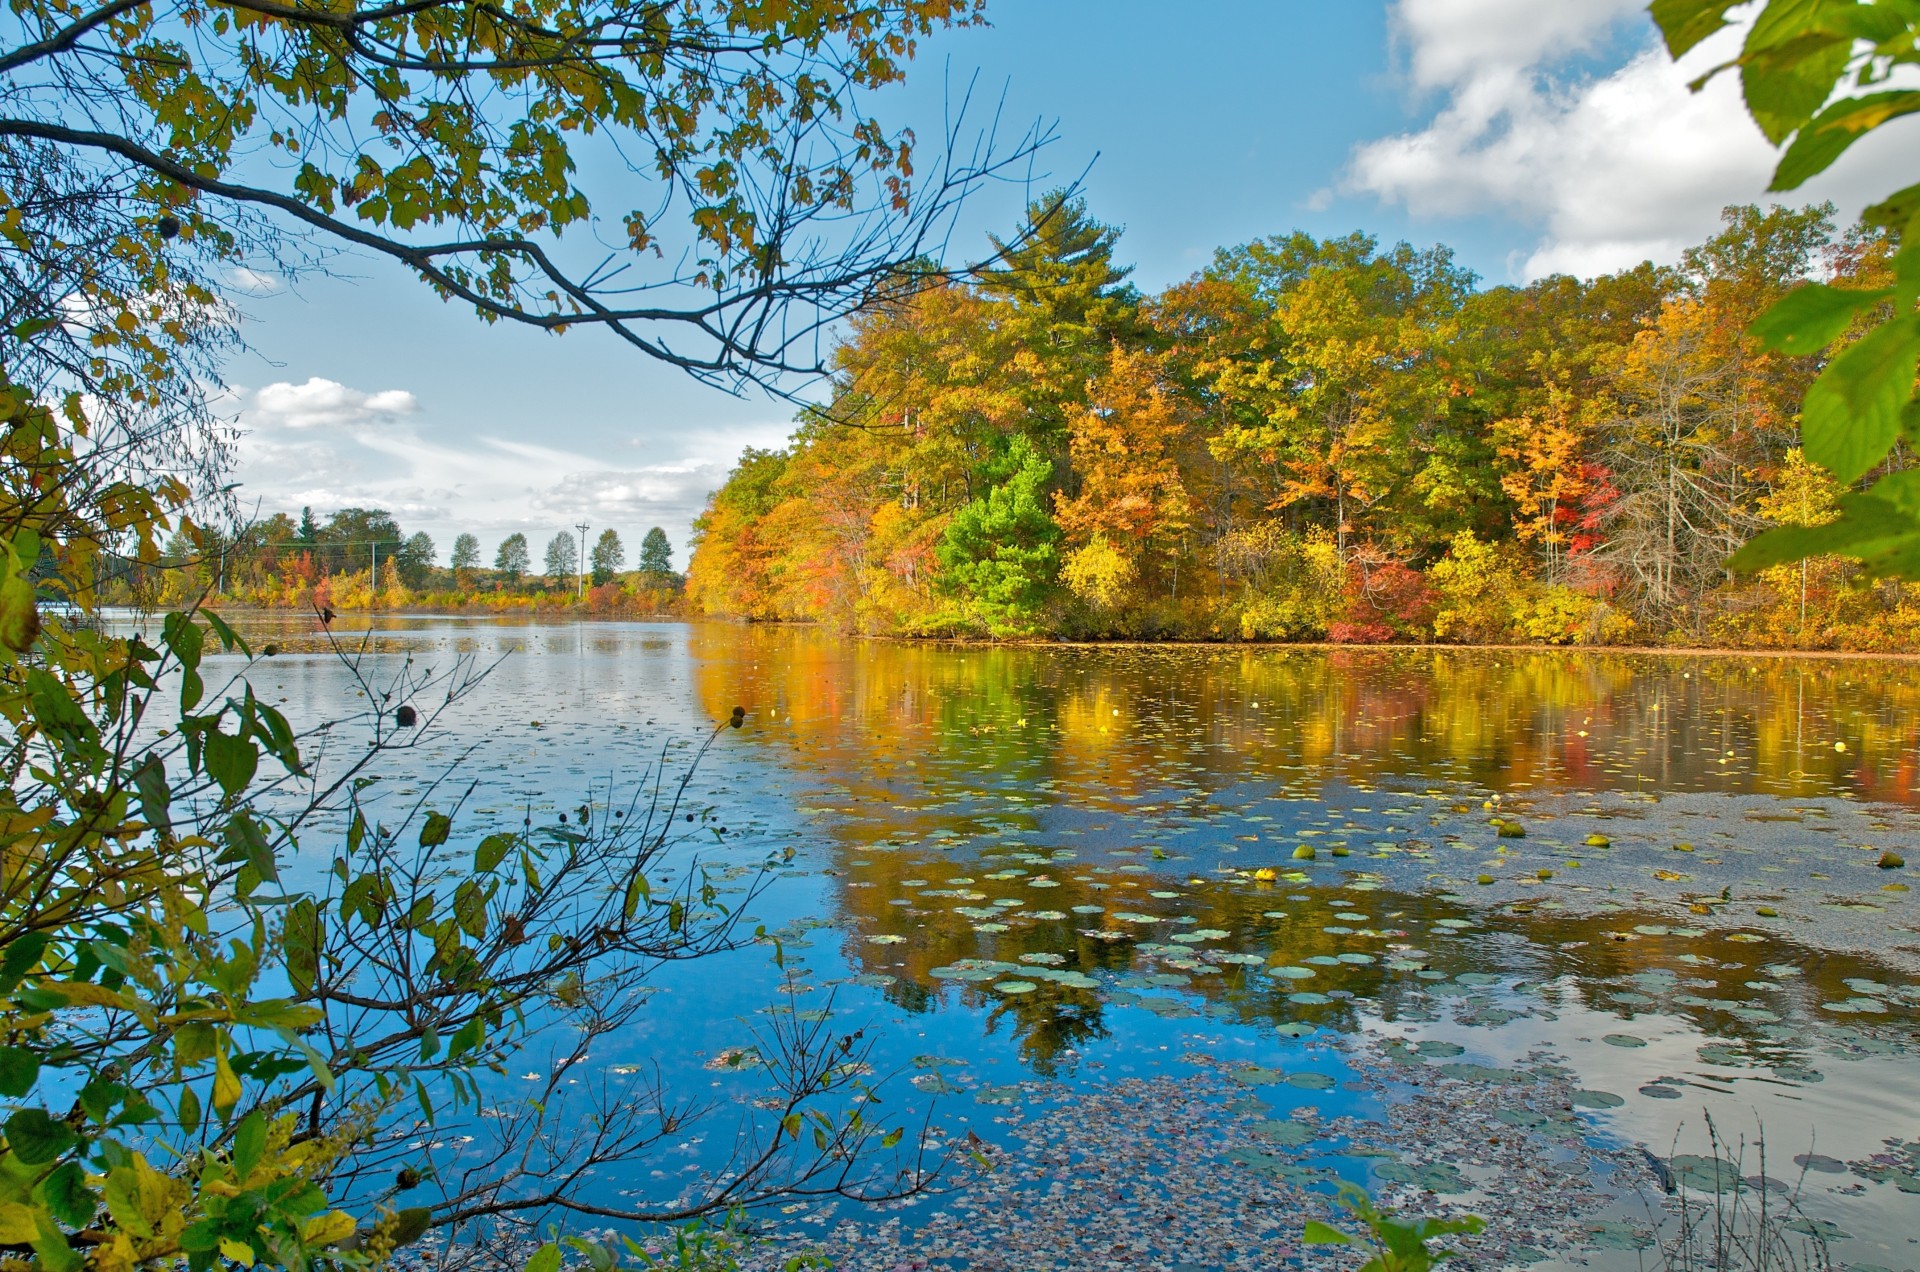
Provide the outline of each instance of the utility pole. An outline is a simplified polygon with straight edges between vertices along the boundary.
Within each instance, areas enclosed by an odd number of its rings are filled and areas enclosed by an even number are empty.
[[[588,523],[582,522],[575,525],[580,534],[580,551],[577,563],[579,585],[578,589],[579,595],[584,600],[584,584],[586,575],[587,557],[587,547],[586,538],[589,527]]]

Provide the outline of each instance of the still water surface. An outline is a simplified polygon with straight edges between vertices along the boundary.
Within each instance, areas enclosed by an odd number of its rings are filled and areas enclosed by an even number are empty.
[[[687,744],[738,703],[750,712],[702,770],[698,799],[714,810],[709,862],[781,861],[751,913],[780,941],[784,973],[767,945],[663,973],[642,1030],[595,1053],[598,1066],[662,1065],[669,1082],[727,1097],[746,1080],[711,1067],[772,1010],[832,1011],[837,1026],[866,1028],[895,1113],[933,1103],[937,1123],[1004,1138],[1003,1111],[1039,1078],[1089,1092],[1132,1077],[1177,1077],[1194,1049],[1238,1066],[1250,1087],[1294,1069],[1279,1106],[1315,1106],[1324,1117],[1378,1115],[1382,1095],[1356,1082],[1328,1041],[1387,1040],[1390,1055],[1498,1078],[1544,1047],[1582,1089],[1563,1133],[1594,1142],[1704,1152],[1703,1112],[1735,1136],[1766,1132],[1770,1174],[1797,1183],[1843,1266],[1920,1267],[1919,939],[1902,856],[1920,864],[1920,664],[1889,662],[1518,652],[1103,647],[977,648],[846,642],[807,629],[665,624],[549,625],[412,617],[374,620],[368,664],[511,654],[423,745],[398,757],[385,788],[401,801],[456,760],[483,782],[464,833],[553,813],[637,780],[666,743]],[[248,621],[287,650],[254,672],[255,688],[307,723],[353,710],[354,686],[300,618]],[[1290,1157],[1213,1161],[1208,1169],[1450,1186],[1389,1156],[1347,1156],[1309,1142]],[[610,1196],[669,1196],[728,1148],[725,1126],[681,1143],[647,1178],[594,1179]],[[825,1202],[785,1216],[818,1232],[863,1215]],[[781,995],[787,974],[811,997]]]

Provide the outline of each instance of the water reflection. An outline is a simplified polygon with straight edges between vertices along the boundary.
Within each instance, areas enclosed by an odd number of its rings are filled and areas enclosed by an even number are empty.
[[[1395,1060],[1504,1082],[1530,1048],[1551,1047],[1579,1077],[1581,1133],[1667,1145],[1683,1110],[1763,1117],[1773,1142],[1866,1163],[1892,1134],[1920,1140],[1920,1074],[1910,1062],[1920,1001],[1906,869],[1879,869],[1884,853],[1916,841],[1920,666],[1896,662],[1502,651],[991,647],[842,642],[802,628],[622,624],[565,626],[416,619],[379,622],[364,638],[376,657],[518,649],[461,730],[410,758],[420,774],[469,748],[491,779],[481,810],[572,806],[579,790],[745,704],[752,714],[701,789],[732,830],[712,853],[793,853],[753,906],[786,964],[883,1037],[878,1060],[915,1073],[919,1092],[948,1092],[985,1136],[1014,1069],[1085,1089],[1123,1073],[1164,1073],[1193,1041],[1267,1066],[1320,1039],[1406,1036]],[[657,1017],[599,1060],[655,1063],[703,1085],[706,1056],[742,1041],[739,1023],[770,1003],[782,974],[759,949],[712,969],[664,974]],[[1835,1176],[1831,1204],[1864,1243],[1920,1227],[1900,1165]],[[266,665],[262,688],[318,712],[345,692],[310,621],[274,620],[287,656]],[[1287,1096],[1331,1110],[1354,1095],[1307,1084]],[[1376,1162],[1330,1165],[1365,1179]]]

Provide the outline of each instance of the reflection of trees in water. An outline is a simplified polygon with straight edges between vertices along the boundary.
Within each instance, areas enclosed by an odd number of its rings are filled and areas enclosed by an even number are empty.
[[[1063,1057],[1084,1050],[1085,1045],[1111,1036],[1104,1022],[1104,1004],[1090,991],[1077,991],[1044,984],[1031,995],[1009,996],[987,993],[985,997],[995,1000],[985,1020],[985,1033],[996,1033],[1002,1021],[1010,1021],[1011,1036],[1017,1040],[1020,1059],[1040,1076],[1051,1078],[1061,1074]],[[1070,1072],[1074,1065],[1070,1060],[1064,1067]]]
[[[855,794],[878,796],[888,777],[923,801],[979,799],[988,788],[1034,791],[1059,782],[1101,801],[1164,793],[1170,784],[1276,783],[1305,794],[1337,781],[1367,785],[1392,777],[1429,777],[1497,787],[1628,788],[1649,780],[1666,787],[1813,795],[1852,790],[1881,799],[1920,803],[1920,776],[1900,745],[1920,727],[1920,667],[1838,660],[1650,655],[1570,650],[1308,649],[1282,647],[970,647],[842,640],[809,629],[704,625],[691,629],[699,697],[710,712],[750,702],[764,738],[776,740]],[[939,821],[906,816],[899,829],[934,829]]]

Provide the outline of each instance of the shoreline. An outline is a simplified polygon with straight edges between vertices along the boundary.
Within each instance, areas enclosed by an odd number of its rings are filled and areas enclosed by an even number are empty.
[[[1697,646],[1407,642],[1367,644],[1314,641],[1297,642],[1178,638],[1160,640],[1033,637],[1010,639],[916,636],[869,633],[836,633],[844,641],[964,648],[1067,649],[1151,649],[1294,650],[1328,652],[1496,652],[1715,658],[1754,658],[1920,662],[1920,652]],[[710,624],[829,631],[819,624],[801,621],[772,621],[662,613],[573,613],[566,609],[410,609],[336,612],[338,618],[465,618],[555,620],[578,622],[667,622],[688,625]],[[273,607],[207,605],[219,614],[296,616],[307,612]],[[132,610],[124,606],[107,609]]]

